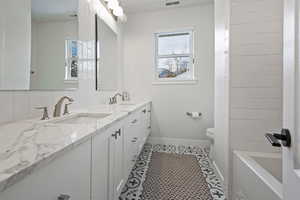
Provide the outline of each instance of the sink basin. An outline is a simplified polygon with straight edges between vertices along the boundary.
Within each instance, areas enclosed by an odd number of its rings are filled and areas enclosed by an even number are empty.
[[[53,123],[60,124],[80,124],[91,123],[95,122],[100,119],[107,117],[111,115],[110,113],[81,113],[76,115],[68,117],[65,119],[58,120]]]

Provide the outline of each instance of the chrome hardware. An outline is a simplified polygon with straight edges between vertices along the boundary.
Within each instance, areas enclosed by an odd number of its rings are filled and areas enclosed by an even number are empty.
[[[109,98],[109,104],[116,104],[118,103],[117,98],[119,95],[122,99],[122,101],[130,101],[130,98],[129,93],[124,91],[124,92],[121,93],[123,94],[117,93],[113,96],[114,97]]]
[[[49,119],[48,110],[48,108],[46,107],[36,107],[36,109],[41,110],[43,110],[43,115],[41,119],[42,120],[44,120]]]
[[[118,136],[116,132],[115,134],[112,134],[112,138],[113,136],[116,140]]]
[[[142,112],[145,114],[146,113],[146,109],[145,108]]]
[[[135,143],[136,141],[137,143],[138,138],[136,137],[135,136],[131,142]]]
[[[122,97],[123,100],[123,98],[122,94],[118,93],[117,93],[112,97],[111,96],[110,100],[109,104],[117,104],[117,98],[118,96]]]
[[[186,115],[192,117],[194,115],[190,112],[186,112]],[[199,117],[202,116],[202,113],[200,112],[198,112]]]
[[[116,102],[115,98],[111,97],[113,98],[109,98],[109,103],[110,105],[115,104],[115,100]]]
[[[117,132],[116,130],[116,135],[117,133],[120,137],[121,135],[121,130],[120,128]]]
[[[285,147],[290,147],[291,145],[291,137],[290,133],[288,129],[282,129],[280,134],[278,133],[269,133],[265,134],[265,136],[272,145],[273,146],[277,147],[281,147],[282,144]],[[280,144],[279,140],[283,141]]]
[[[138,122],[137,121],[139,120],[135,119],[130,123],[134,124]]]
[[[130,101],[130,96],[129,92],[124,91],[123,93],[122,91],[122,101]]]
[[[71,98],[66,96],[63,96],[63,97],[59,99],[59,100],[55,106],[54,113],[53,112],[53,117],[57,117],[61,116],[61,107],[64,100],[66,99],[70,102],[74,102],[75,101]]]
[[[112,138],[113,136],[116,140],[118,137],[118,135],[121,136],[121,130],[120,128],[117,132],[116,130],[114,134],[112,134]]]
[[[70,114],[68,108],[68,106],[72,104],[73,103],[68,103],[66,104],[65,105],[63,115],[65,115]]]
[[[71,198],[71,196],[70,195],[62,194],[56,199],[59,200],[70,200]]]

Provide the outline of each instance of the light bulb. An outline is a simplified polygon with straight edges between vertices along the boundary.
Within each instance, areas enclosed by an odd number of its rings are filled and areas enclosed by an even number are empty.
[[[119,2],[116,0],[109,0],[107,5],[109,9],[114,9],[119,6]]]
[[[122,7],[118,6],[115,8],[114,7],[113,14],[118,17],[119,17],[124,15],[124,11],[123,11]]]

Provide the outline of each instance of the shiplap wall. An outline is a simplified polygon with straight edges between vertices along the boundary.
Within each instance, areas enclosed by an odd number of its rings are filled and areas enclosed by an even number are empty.
[[[283,63],[282,59],[283,37],[283,0],[231,0],[230,33],[230,134],[231,148],[234,150],[241,150],[271,152],[278,150],[270,145],[264,137],[265,133],[273,129],[282,129],[282,67]]]
[[[215,137],[215,163],[224,179],[225,191],[231,196],[232,169],[233,163],[232,156],[233,151],[238,150],[261,152],[275,152],[280,150],[271,146],[264,137],[265,132],[282,128],[282,71],[283,63],[282,59],[283,37],[283,0],[215,0],[215,65],[215,126],[216,130]]]

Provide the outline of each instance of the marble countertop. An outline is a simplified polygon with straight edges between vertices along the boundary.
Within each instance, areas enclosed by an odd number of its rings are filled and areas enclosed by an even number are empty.
[[[105,130],[110,127],[116,122],[124,118],[133,112],[151,102],[149,101],[142,101],[144,102],[124,105],[100,105],[78,110],[68,116],[57,119],[42,121],[35,119],[25,120],[12,123],[6,124],[0,126],[0,192],[22,179],[27,175],[33,172],[38,167],[49,162],[61,153],[87,141],[96,134],[101,134]],[[54,123],[59,120],[68,119],[79,114],[80,113],[106,113],[111,114],[104,118],[93,120],[89,122],[76,124]]]

